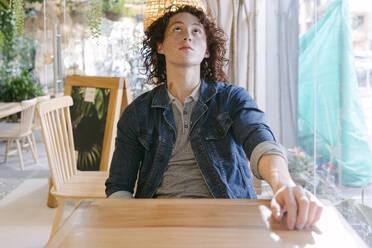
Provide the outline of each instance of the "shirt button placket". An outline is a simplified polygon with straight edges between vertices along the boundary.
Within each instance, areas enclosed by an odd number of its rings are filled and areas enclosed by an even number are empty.
[[[187,129],[188,128],[187,121],[187,110],[186,110],[188,105],[187,104],[186,102],[185,105],[183,112],[184,127],[184,129]]]

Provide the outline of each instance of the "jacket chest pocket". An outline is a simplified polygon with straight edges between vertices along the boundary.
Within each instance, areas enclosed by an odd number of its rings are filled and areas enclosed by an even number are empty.
[[[228,112],[225,112],[220,114],[214,119],[213,117],[212,119],[208,121],[208,123],[205,128],[205,136],[206,140],[216,140],[223,139],[227,134],[233,122],[231,118],[230,117]]]

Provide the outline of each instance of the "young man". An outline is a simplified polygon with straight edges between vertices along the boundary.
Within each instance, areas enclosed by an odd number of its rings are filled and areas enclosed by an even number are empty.
[[[320,218],[322,207],[318,200],[309,192],[294,183],[288,172],[285,152],[276,142],[271,130],[265,123],[264,114],[245,90],[219,81],[227,82],[227,78],[222,69],[225,61],[225,40],[223,31],[217,27],[203,11],[190,6],[173,7],[160,18],[150,25],[145,34],[143,54],[149,82],[155,79],[159,86],[135,99],[126,109],[119,122],[115,149],[110,170],[110,175],[106,183],[106,194],[110,198],[137,198],[256,198],[249,166],[246,158],[249,158],[252,172],[255,176],[268,182],[273,190],[272,208],[274,217],[280,221],[287,212],[287,224],[290,229],[301,229],[312,225]],[[137,187],[134,195],[136,180]]]

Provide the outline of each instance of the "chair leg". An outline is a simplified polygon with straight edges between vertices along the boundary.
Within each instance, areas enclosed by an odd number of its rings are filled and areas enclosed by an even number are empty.
[[[8,156],[10,149],[11,144],[13,140],[12,139],[8,139],[7,142],[5,154],[4,163],[6,163],[8,158]]]
[[[80,204],[82,200],[81,199],[73,201],[75,202],[75,206],[74,209],[76,209]]]
[[[30,147],[33,157],[36,162],[37,164],[38,162],[38,155],[36,149],[36,145],[35,145],[30,137],[31,136],[28,136],[26,137]]]
[[[58,202],[55,196],[50,193],[52,192],[50,192],[53,186],[53,181],[51,177],[49,179],[49,186],[47,202],[47,206],[51,208],[56,208],[58,206]]]
[[[19,140],[21,140],[21,147],[24,147],[25,145],[25,138],[23,137]]]
[[[21,145],[20,144],[19,139],[15,139],[17,147],[19,157],[20,161],[20,167],[22,171],[24,170],[24,166],[23,162],[22,153]]]
[[[59,204],[56,215],[54,219],[54,220],[50,235],[49,240],[53,237],[55,233],[58,229],[59,224],[62,212],[63,212],[64,202],[64,200],[63,199],[59,199]]]
[[[36,154],[38,154],[37,151],[36,145],[36,141],[35,136],[33,131],[31,134],[32,141],[34,145],[34,148],[36,152]]]

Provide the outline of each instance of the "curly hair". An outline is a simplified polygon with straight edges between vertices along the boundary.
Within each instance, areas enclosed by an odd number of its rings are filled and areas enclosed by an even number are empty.
[[[166,82],[166,66],[165,55],[157,53],[157,44],[164,42],[165,31],[171,17],[179,13],[187,12],[195,16],[199,19],[205,30],[207,39],[207,49],[209,49],[210,56],[201,62],[201,78],[207,82],[220,81],[229,83],[228,77],[223,70],[223,66],[229,61],[225,58],[226,50],[225,46],[226,42],[226,39],[224,31],[216,25],[210,16],[206,14],[203,10],[189,5],[172,5],[167,8],[164,15],[156,20],[147,28],[142,44],[141,54],[144,58],[145,73],[147,76],[147,83],[157,85],[163,82]]]

